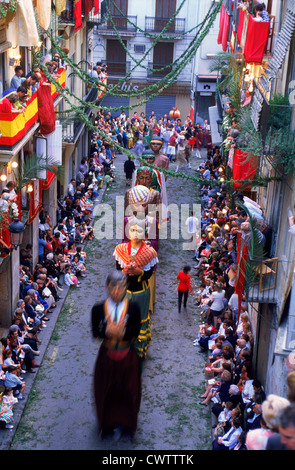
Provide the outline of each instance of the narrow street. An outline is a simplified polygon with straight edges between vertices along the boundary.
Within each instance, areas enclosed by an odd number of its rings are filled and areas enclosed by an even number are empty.
[[[192,345],[197,333],[198,318],[194,292],[189,299],[187,312],[178,313],[177,308],[176,276],[186,263],[194,267],[193,251],[182,250],[183,241],[181,234],[178,240],[161,240],[158,256],[156,302],[152,320],[152,339],[142,377],[142,398],[137,431],[134,441],[124,440],[115,443],[110,439],[101,440],[98,435],[92,388],[94,365],[99,347],[99,342],[93,340],[90,325],[90,314],[93,303],[104,300],[106,294],[104,285],[107,273],[115,267],[113,255],[114,246],[121,240],[95,239],[87,243],[87,277],[82,280],[82,288],[70,290],[52,336],[12,445],[12,449],[21,450],[177,450],[202,450],[211,448],[210,410],[198,404],[204,389],[204,365],[206,357]],[[196,204],[198,200],[198,186],[193,180],[167,177],[168,204]],[[115,210],[116,196],[124,196],[126,188],[123,167],[126,156],[118,154],[115,163],[116,182],[106,190],[103,203],[108,204]],[[192,158],[192,175],[199,164],[199,160]],[[195,286],[195,278],[192,271],[192,282]]]

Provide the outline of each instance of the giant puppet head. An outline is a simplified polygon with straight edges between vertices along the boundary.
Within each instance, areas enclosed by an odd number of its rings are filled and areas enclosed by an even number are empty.
[[[155,156],[159,155],[159,154],[164,142],[163,138],[158,136],[158,135],[155,134],[151,137],[150,142],[150,146],[151,150],[155,153]]]

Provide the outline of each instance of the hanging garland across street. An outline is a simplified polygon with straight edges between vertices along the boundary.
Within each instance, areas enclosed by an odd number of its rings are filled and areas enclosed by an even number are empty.
[[[86,72],[71,60],[63,51],[56,40],[52,36],[49,31],[47,33],[52,43],[52,48],[56,50],[60,55],[80,78],[85,83],[101,92],[104,86],[104,97],[108,94],[119,96],[135,96],[155,90],[151,95],[135,105],[114,107],[104,107],[97,104],[97,100],[88,102],[78,97],[72,93],[68,87],[63,88],[53,76],[49,72],[38,56],[36,58],[37,64],[47,77],[54,85],[67,104],[69,105],[69,109],[63,111],[63,113],[74,113],[77,120],[84,123],[88,129],[96,133],[99,137],[112,143],[106,133],[101,129],[95,126],[83,110],[86,108],[93,110],[114,111],[130,110],[143,104],[156,97],[173,83],[188,62],[192,60],[196,52],[212,26],[220,10],[223,0],[219,0],[217,5],[213,4],[202,23],[196,27],[198,30],[194,38],[186,50],[173,64],[178,65],[178,59],[182,58],[179,66],[166,75],[157,83],[138,92],[121,93],[116,91],[116,87],[108,87],[102,84],[96,85]],[[160,170],[164,175],[174,177],[192,180],[197,183],[204,184],[204,179],[186,173],[163,169],[149,163],[148,166]],[[264,186],[270,181],[274,181],[273,177],[264,177],[256,176],[255,180],[225,180],[223,184],[243,183],[258,186]],[[137,156],[117,143],[115,143],[116,149],[122,153],[124,153],[132,159],[136,159],[146,166],[146,160]],[[159,39],[163,39],[165,31],[167,30],[186,0],[183,0],[180,6],[166,26],[161,32],[152,46],[153,48]],[[134,59],[135,67],[141,66],[141,62]],[[78,106],[72,103],[72,99],[79,102]],[[125,76],[122,80],[122,82],[126,80]]]

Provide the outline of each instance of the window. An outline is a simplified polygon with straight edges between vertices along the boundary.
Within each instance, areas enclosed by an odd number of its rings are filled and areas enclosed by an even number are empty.
[[[176,10],[176,0],[156,0],[155,21],[155,31],[162,31],[162,30],[166,25],[170,18],[172,17]],[[173,22],[169,27],[166,32],[174,32],[175,30],[175,22]]]
[[[107,42],[106,60],[108,67],[109,72],[117,74],[126,74],[126,52],[124,48],[121,43],[117,40],[113,39],[109,39]],[[127,42],[128,41],[124,40],[125,47],[127,47]]]
[[[112,16],[113,21],[117,29],[127,29],[127,19],[123,18],[120,12],[121,11],[124,16],[127,16],[128,8],[128,0],[112,0],[114,1],[110,3],[109,7],[110,13]],[[118,8],[119,9],[117,9],[113,3],[115,3]],[[109,22],[110,24],[111,26],[111,22]]]
[[[155,16],[158,18],[164,18],[169,19],[172,17],[176,10],[176,0],[156,0],[156,9]]]
[[[173,56],[174,44],[169,42],[158,42],[154,48],[153,63],[153,69],[158,69],[162,68],[167,65],[170,65],[173,61]],[[158,74],[165,75],[170,72],[171,68],[166,68],[166,69],[162,71],[156,72]]]

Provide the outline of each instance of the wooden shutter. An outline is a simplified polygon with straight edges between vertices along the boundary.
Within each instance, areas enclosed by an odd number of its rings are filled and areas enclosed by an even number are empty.
[[[126,52],[121,44],[118,40],[112,39],[107,40],[107,45],[106,60],[109,70],[114,73],[122,74],[126,75]],[[125,46],[127,47],[127,42],[125,39],[124,42]]]
[[[173,60],[173,54],[174,44],[172,43],[160,42],[159,41],[154,48],[153,63],[153,69],[159,69],[166,65],[172,64]],[[168,68],[161,72],[158,72],[158,74],[165,75],[172,69]]]
[[[164,28],[171,17],[172,17],[176,10],[176,0],[156,0],[155,23],[155,27],[156,31],[160,31]],[[173,22],[170,26],[167,32],[171,32],[175,31],[175,23]]]

